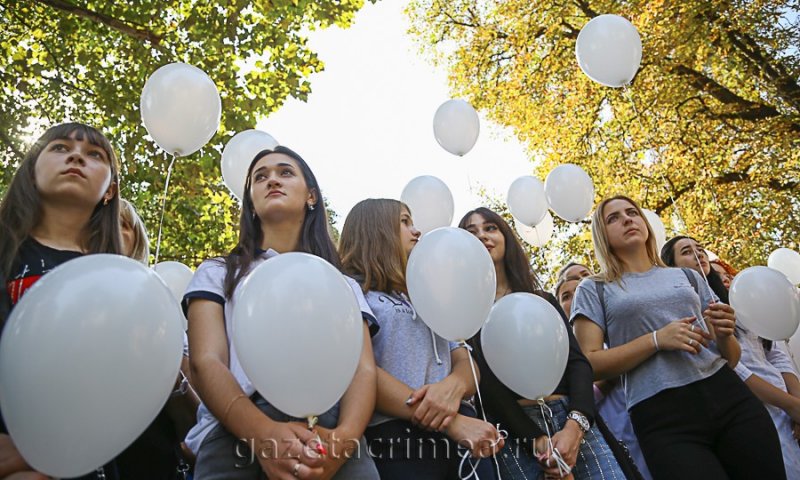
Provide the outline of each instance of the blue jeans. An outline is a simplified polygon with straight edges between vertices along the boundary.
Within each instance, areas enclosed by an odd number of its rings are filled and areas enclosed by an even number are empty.
[[[624,480],[625,476],[612,452],[598,428],[594,425],[585,435],[579,449],[577,463],[572,470],[575,480],[599,479],[608,480]],[[501,452],[497,455],[501,476],[505,480],[531,480],[543,478],[544,474],[537,460],[532,454],[529,447],[523,447],[517,439],[509,438]],[[541,409],[538,405],[522,407],[526,414],[545,432],[549,428],[551,435],[563,429],[567,420],[568,402],[566,398],[546,402],[553,415],[552,421],[548,421],[546,428]]]
[[[262,480],[267,478],[260,465],[247,443],[236,438],[224,428],[222,424],[218,424],[205,438],[198,451],[194,476],[194,480]],[[366,451],[366,440],[362,437],[358,443],[359,449],[353,455],[337,472],[333,479],[338,480],[379,480],[379,476],[372,459]],[[257,394],[252,398],[258,408],[274,421],[287,422],[293,421],[304,422],[307,420],[288,416],[274,407]],[[319,416],[318,425],[330,429],[335,428],[338,422],[339,410],[338,404],[328,411]]]

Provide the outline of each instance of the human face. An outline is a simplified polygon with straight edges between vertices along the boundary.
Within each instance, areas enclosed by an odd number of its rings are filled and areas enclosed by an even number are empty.
[[[281,153],[272,153],[260,158],[252,168],[250,193],[255,212],[262,222],[277,222],[289,220],[295,220],[302,222],[305,217],[306,209],[312,205],[316,207],[317,199],[315,193],[309,191],[301,170],[296,161],[288,155]]]
[[[615,199],[605,204],[603,211],[603,217],[609,245],[611,249],[618,252],[643,247],[648,237],[648,233],[647,226],[644,219],[640,214],[639,210],[632,204],[626,200],[620,199]]]
[[[112,181],[111,159],[103,148],[84,140],[77,139],[76,133],[72,133],[68,138],[51,140],[37,157],[34,171],[36,187],[44,203],[54,202],[60,204],[78,205],[93,209],[102,199],[110,200],[115,194],[116,186]]]
[[[557,292],[559,303],[567,316],[569,318],[571,311],[571,305],[574,295],[576,289],[581,280],[577,277],[576,279],[568,280],[563,283]]]
[[[129,257],[133,254],[133,250],[135,242],[135,233],[133,227],[127,221],[121,220],[120,223],[120,229],[122,244],[122,251],[124,255]]]
[[[592,273],[588,268],[583,265],[574,265],[565,270],[562,274],[562,278],[573,279],[581,279],[590,276]]]
[[[499,265],[503,263],[505,252],[505,239],[499,228],[495,223],[486,221],[479,213],[474,213],[468,220],[466,230],[478,238],[487,249],[494,264]]]
[[[686,267],[691,268],[704,275],[708,275],[710,269],[710,265],[704,248],[694,240],[689,238],[684,238],[677,241],[673,247],[675,262],[675,267]]]
[[[733,276],[728,273],[722,266],[716,263],[710,263],[711,268],[719,275],[726,289],[730,289],[730,286],[733,279]]]
[[[401,242],[406,256],[410,255],[411,251],[417,243],[421,234],[415,227],[411,216],[406,207],[401,207],[400,224],[400,232]]]

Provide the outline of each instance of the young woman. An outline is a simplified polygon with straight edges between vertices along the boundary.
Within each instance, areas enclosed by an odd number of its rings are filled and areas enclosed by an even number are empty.
[[[712,269],[718,274],[722,281],[722,282],[726,289],[729,289],[732,281],[736,274],[736,271],[729,265],[720,259],[710,260],[710,265]]]
[[[367,302],[374,313],[380,330],[372,339],[378,372],[377,406],[366,434],[382,479],[455,479],[468,477],[472,469],[467,465],[459,472],[460,459],[456,442],[470,445],[473,457],[491,457],[502,445],[498,433],[492,425],[475,418],[475,411],[464,401],[476,392],[467,350],[434,334],[417,315],[408,298],[405,275],[407,258],[421,233],[414,228],[409,208],[397,200],[369,199],[354,205],[345,222],[339,242],[344,271],[361,282]],[[495,479],[491,461],[481,461],[477,469],[480,479]]]
[[[120,253],[119,204],[117,193],[118,169],[116,157],[108,140],[97,129],[78,123],[66,123],[49,128],[33,145],[23,159],[9,186],[0,206],[0,265],[4,286],[0,311],[0,322],[4,323],[10,311],[23,295],[40,277],[68,260],[92,253]],[[0,476],[26,466],[6,434],[5,424],[1,424],[0,445],[11,467]],[[101,472],[108,479],[117,478],[113,463],[104,467]],[[84,478],[97,478],[94,474]]]
[[[787,478],[800,478],[800,447],[794,439],[793,426],[800,422],[800,384],[792,360],[789,355],[772,342],[765,341],[740,325],[737,325],[735,334],[741,346],[741,359],[734,370],[750,389],[766,406],[780,437]],[[708,284],[722,302],[728,303],[728,291],[721,276],[712,269],[705,250],[695,239],[687,236],[676,236],[666,242],[661,251],[661,258],[667,266],[689,268],[703,274]]]
[[[729,306],[713,302],[714,296],[697,273],[664,267],[656,249],[655,236],[637,204],[626,196],[615,196],[601,202],[592,216],[594,250],[602,271],[579,285],[571,308],[577,338],[592,364],[597,380],[623,375],[626,389],[626,400],[632,423],[651,473],[655,479],[691,478],[716,479],[739,478],[786,478],[777,435],[766,411],[731,369],[739,362],[740,348],[734,336],[735,320],[733,311]],[[602,302],[595,282],[600,282],[603,293]],[[604,350],[604,336],[609,348]]]
[[[553,415],[551,431],[553,447],[558,450],[576,479],[626,478],[597,425],[592,425],[595,411],[592,383],[592,368],[581,352],[568,324],[570,349],[568,363],[561,381],[553,394],[545,399]],[[481,384],[482,396],[487,414],[498,420],[501,427],[509,431],[508,447],[498,458],[502,478],[538,478],[543,472],[546,477],[561,476],[552,451],[548,451],[546,432],[542,410],[535,400],[521,398],[501,383],[488,367],[480,349],[479,334],[471,340],[482,373]],[[531,271],[527,257],[508,224],[496,213],[482,207],[467,213],[458,225],[476,236],[486,247],[495,265],[497,281],[496,301],[513,292],[525,292],[539,295],[548,300],[562,315],[566,324],[567,320],[553,296],[543,291]]]
[[[646,480],[652,479],[635,435],[626,406],[624,388],[619,378],[596,381],[594,387],[595,402],[598,414],[604,421],[615,438],[624,444],[642,477]],[[578,284],[585,278],[594,274],[586,265],[571,262],[560,270],[559,279],[554,290],[554,294],[568,318],[571,316],[572,303]]]
[[[120,198],[120,227],[123,253],[127,256],[144,264],[149,265],[149,240],[144,224],[133,206],[128,200]]]
[[[190,361],[193,381],[203,402],[198,413],[198,423],[189,433],[185,442],[197,455],[194,475],[197,480],[224,479],[259,479],[265,475],[271,479],[331,477],[369,479],[378,478],[373,462],[363,450],[366,442],[359,441],[374,408],[375,394],[375,369],[368,329],[364,324],[364,346],[356,374],[339,404],[320,416],[317,432],[311,432],[301,421],[283,414],[258,395],[242,369],[230,340],[230,327],[236,290],[241,281],[254,267],[279,253],[297,251],[314,254],[339,267],[339,259],[328,232],[327,218],[319,185],[309,167],[299,155],[284,146],[258,153],[253,160],[247,173],[238,244],[226,258],[208,260],[201,264],[187,289],[184,302],[188,306]],[[318,432],[330,444],[327,455],[316,455]],[[372,317],[357,285],[351,282],[366,319]],[[308,352],[310,356],[323,352]]]

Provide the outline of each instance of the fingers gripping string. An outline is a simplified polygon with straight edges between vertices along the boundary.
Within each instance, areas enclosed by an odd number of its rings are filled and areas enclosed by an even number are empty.
[[[159,261],[160,250],[162,235],[163,221],[165,212],[165,208],[168,192],[171,174],[177,155],[173,155],[169,165],[167,174],[166,179],[164,193],[162,199],[160,219],[158,233],[154,265],[157,265]]]
[[[477,468],[482,459],[478,458],[474,465],[470,460],[471,454],[470,450],[466,450],[461,456],[461,460],[459,466],[459,477],[463,480],[467,480],[473,478],[476,480],[480,480],[477,472]],[[471,353],[473,349],[466,341],[460,341],[460,345],[467,349],[468,353],[468,357],[480,407],[480,413],[483,420],[488,423],[483,407],[483,403],[479,387],[476,369],[474,363]],[[497,475],[497,480],[502,480],[499,467],[494,450],[497,445],[508,437],[508,432],[500,428],[499,422],[496,426],[498,433],[498,437],[490,445],[492,449],[492,455]],[[471,469],[467,476],[462,476],[463,467],[467,462]]]
[[[548,450],[552,452],[552,457],[556,462],[556,466],[558,467],[560,476],[565,477],[571,473],[571,468],[563,458],[558,450],[553,447],[552,436],[550,429],[550,425],[553,420],[552,410],[546,404],[543,398],[541,398],[537,401],[541,409],[547,438]]]

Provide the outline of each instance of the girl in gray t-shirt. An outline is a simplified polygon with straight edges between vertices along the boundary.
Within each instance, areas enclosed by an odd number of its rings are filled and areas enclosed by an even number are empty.
[[[601,270],[599,274],[583,280],[576,291],[571,314],[577,338],[593,366],[596,380],[623,375],[631,421],[654,479],[691,478],[715,479],[742,478],[786,478],[776,431],[765,409],[733,372],[740,356],[740,347],[734,335],[735,315],[729,306],[714,302],[714,296],[696,272],[690,272],[691,278],[679,269],[666,268],[659,258],[652,229],[636,203],[628,197],[618,196],[602,201],[592,216],[594,249]],[[604,339],[610,348],[603,349]]]

